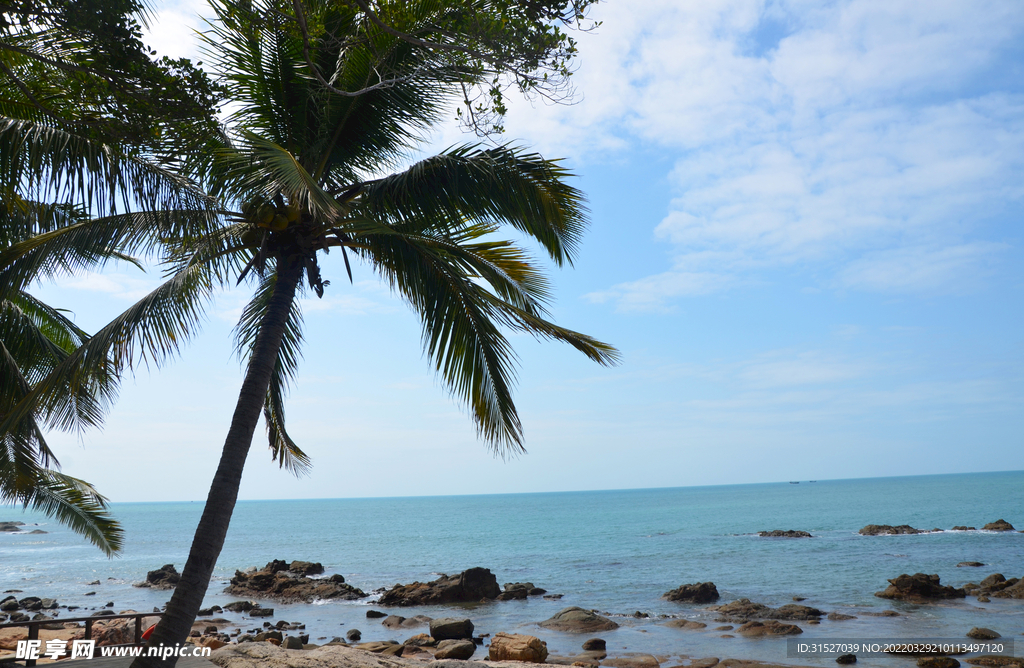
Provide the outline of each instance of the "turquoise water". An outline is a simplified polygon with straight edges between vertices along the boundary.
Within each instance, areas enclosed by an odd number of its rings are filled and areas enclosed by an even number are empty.
[[[856,530],[867,524],[908,524],[923,529],[981,525],[1002,518],[1024,529],[1024,472],[995,473],[641,490],[479,496],[239,502],[206,605],[233,600],[220,592],[233,571],[277,559],[319,561],[365,592],[481,565],[492,570],[501,582],[529,581],[564,598],[490,603],[456,611],[444,608],[402,609],[402,616],[468,614],[481,632],[516,631],[541,636],[556,654],[575,654],[584,638],[547,631],[534,625],[566,606],[577,605],[613,614],[623,628],[606,634],[610,653],[647,652],[667,658],[711,656],[787,661],[785,639],[719,638],[723,631],[680,631],[663,627],[659,614],[709,621],[714,617],[702,607],[666,602],[659,596],[682,583],[714,581],[725,601],[743,597],[775,607],[803,596],[807,605],[849,613],[896,609],[902,616],[805,625],[802,638],[925,637],[961,638],[971,626],[985,626],[1018,638],[1024,655],[1024,601],[978,604],[975,599],[922,606],[889,602],[872,596],[899,573],[939,573],[944,584],[960,585],[996,572],[1018,577],[1024,575],[1024,534],[974,531],[902,536],[861,537]],[[116,504],[113,509],[129,533],[124,556],[111,561],[59,525],[20,510],[3,510],[0,518],[42,523],[48,535],[0,535],[0,590],[14,588],[74,605],[95,606],[113,600],[117,609],[147,610],[165,603],[169,594],[130,587],[152,569],[169,562],[181,569],[201,510],[201,503]],[[275,606],[278,619],[305,622],[314,640],[359,627],[365,640],[405,639],[364,616],[370,601]],[[755,531],[800,528],[816,538],[795,540],[759,538]],[[862,660],[858,665],[911,665],[903,659]],[[789,664],[834,665],[831,660],[788,660]],[[984,561],[985,568],[956,568],[960,561]],[[649,620],[628,617],[637,610],[650,615]]]

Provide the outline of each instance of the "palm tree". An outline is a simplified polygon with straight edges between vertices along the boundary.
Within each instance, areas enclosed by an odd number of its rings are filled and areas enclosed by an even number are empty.
[[[223,225],[207,234],[161,232],[169,280],[98,333],[34,390],[39,397],[54,392],[61,374],[95,371],[105,355],[121,361],[142,354],[166,355],[196,329],[205,303],[216,286],[250,280],[256,289],[236,328],[237,346],[248,361],[243,383],[203,514],[179,583],[149,643],[169,645],[183,642],[200,607],[228,529],[248,451],[261,414],[265,417],[271,450],[281,465],[301,472],[310,462],[287,433],[283,400],[296,369],[303,331],[297,300],[307,288],[321,296],[330,283],[321,276],[318,253],[341,251],[351,280],[350,253],[373,269],[419,314],[427,357],[452,393],[466,403],[482,437],[497,454],[522,451],[522,428],[512,397],[515,357],[505,332],[511,330],[568,343],[601,365],[616,362],[613,347],[547,321],[548,281],[526,251],[496,234],[509,227],[534,241],[559,266],[572,262],[587,221],[582,193],[565,183],[570,174],[556,163],[514,146],[459,146],[395,172],[403,159],[472,87],[485,84],[485,96],[501,105],[497,76],[519,42],[540,45],[510,69],[521,88],[531,86],[527,70],[540,67],[538,55],[561,50],[565,42],[545,27],[560,14],[537,8],[586,5],[592,0],[525,3],[479,0],[441,1],[213,0],[215,19],[207,36],[208,48],[234,110],[223,134],[209,138],[206,150],[181,163],[184,170],[224,203]],[[174,220],[180,212],[165,210],[151,215]],[[565,53],[549,60],[563,68]],[[458,40],[472,33],[468,51]],[[133,666],[153,664],[143,656]],[[537,24],[534,34],[518,29]]]
[[[84,535],[110,556],[121,548],[122,531],[106,510],[106,501],[91,485],[63,473],[43,434],[47,428],[77,431],[98,425],[116,392],[118,360],[100,355],[87,373],[68,369],[68,358],[90,338],[61,311],[39,301],[28,292],[34,282],[97,266],[111,259],[135,261],[126,253],[149,250],[159,232],[204,220],[212,201],[154,160],[154,149],[171,152],[195,132],[213,124],[215,92],[204,75],[186,61],[154,60],[140,40],[145,7],[139,0],[84,2],[76,0],[36,0],[32,2],[0,2],[0,216],[0,419],[0,501],[38,509]],[[171,207],[191,212],[174,223],[123,215],[134,207],[155,210]]]

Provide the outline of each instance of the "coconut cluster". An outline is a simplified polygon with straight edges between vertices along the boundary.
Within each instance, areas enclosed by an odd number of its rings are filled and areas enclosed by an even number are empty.
[[[298,203],[285,203],[279,196],[276,203],[251,201],[244,202],[240,210],[244,220],[252,226],[276,232],[283,231],[300,220],[301,216],[301,208]]]

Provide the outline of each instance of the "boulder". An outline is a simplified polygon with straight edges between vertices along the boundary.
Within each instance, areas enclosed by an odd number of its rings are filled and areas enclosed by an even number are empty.
[[[737,632],[745,636],[772,636],[793,635],[802,633],[802,629],[796,625],[788,624],[773,620],[766,621],[749,621],[738,627]]]
[[[528,635],[499,632],[491,640],[488,657],[492,661],[519,661],[535,663],[544,663],[548,656],[547,644],[536,637]]]
[[[967,663],[974,665],[996,668],[1010,667],[1017,668],[1024,668],[1024,658],[1001,655],[984,655],[966,659]]]
[[[991,594],[994,597],[999,598],[1024,599],[1024,579],[1015,578],[1011,578],[1001,590]]]
[[[12,612],[20,609],[20,604],[17,599],[13,596],[9,596],[1,601],[0,602],[0,611],[7,612]]]
[[[366,615],[368,619],[384,618],[388,616],[387,613],[382,612],[374,610],[367,610]]]
[[[708,658],[696,659],[689,664],[689,668],[713,668],[719,664],[720,660],[716,657],[706,657]]]
[[[973,627],[966,635],[971,638],[982,640],[989,640],[1001,637],[1001,635],[995,631],[984,627]]]
[[[18,602],[21,608],[27,611],[34,612],[42,609],[42,600],[38,597],[26,597],[19,600]]]
[[[401,656],[405,647],[396,642],[382,641],[377,641],[355,645],[356,648],[369,652],[389,656]]]
[[[698,630],[706,628],[707,624],[700,622],[682,619],[676,619],[666,623],[665,626],[672,628],[691,630]]]
[[[852,615],[845,614],[833,611],[827,615],[827,619],[833,621],[841,621],[853,619],[857,619],[857,617]]]
[[[291,562],[289,565],[288,570],[299,575],[318,575],[324,573],[324,568],[321,563],[296,560]]]
[[[293,636],[288,636],[283,639],[281,647],[285,649],[298,650],[303,649],[303,644],[300,638]]]
[[[817,620],[826,613],[818,609],[808,606],[796,604],[787,604],[773,610],[771,610],[764,616],[769,619],[794,620],[805,620],[812,621]]]
[[[0,533],[8,533],[19,532],[21,526],[24,526],[24,523],[19,521],[0,521]]]
[[[426,633],[420,633],[407,639],[403,644],[407,646],[422,647],[427,647],[436,645],[437,641]]]
[[[437,650],[433,657],[438,660],[447,659],[467,660],[475,653],[476,646],[471,640],[459,639],[448,639],[439,641],[437,645]]]
[[[927,533],[927,531],[914,528],[908,525],[879,525],[869,524],[858,531],[862,535],[893,535],[914,534]]]
[[[436,580],[426,583],[415,582],[408,585],[399,584],[383,594],[378,602],[382,605],[393,606],[407,606],[478,602],[483,599],[497,599],[501,593],[495,576],[488,569],[477,567],[466,570],[454,576],[443,575]]]
[[[856,655],[852,654],[845,654],[838,656],[835,660],[837,664],[844,665],[856,664],[857,659]]]
[[[959,562],[956,567],[982,567],[986,565],[981,562],[973,561],[967,561],[963,562]]]
[[[148,571],[145,582],[137,583],[134,586],[138,587],[165,590],[174,589],[178,584],[180,577],[173,564],[167,564],[157,569],[149,572]]]
[[[982,527],[983,530],[994,531],[1015,531],[1015,528],[1009,523],[1002,519],[1000,519],[993,522],[986,524]]]
[[[798,530],[780,530],[765,531],[759,531],[758,534],[761,537],[799,538],[809,537],[813,537],[809,532]]]
[[[759,619],[804,620],[816,621],[826,613],[822,611],[812,607],[796,604],[787,604],[775,609],[769,607],[759,603],[755,603],[743,598],[712,609],[720,613],[719,621],[725,621]]]
[[[963,598],[966,594],[964,589],[941,585],[939,575],[935,574],[930,575],[918,573],[913,575],[903,574],[893,579],[889,579],[890,585],[886,590],[874,593],[876,597],[900,600],[917,600]]]
[[[386,617],[382,622],[382,625],[387,628],[394,629],[403,629],[414,628],[429,624],[432,620],[430,617],[419,615],[410,618],[394,615]]]
[[[606,642],[604,639],[596,638],[585,640],[581,648],[586,651],[602,651],[606,650]]]
[[[719,599],[719,593],[713,581],[691,584],[684,584],[675,589],[666,592],[663,596],[666,600],[679,602],[680,601],[691,602],[700,604],[704,603],[708,603]]]
[[[959,668],[960,662],[954,658],[946,656],[929,656],[919,658],[916,663],[919,668]]]
[[[964,525],[957,525],[959,526],[955,526],[951,529],[954,531],[972,531],[976,530],[975,527],[972,527]]]
[[[360,630],[356,629],[351,629],[347,631],[345,636],[347,641],[352,642],[358,642],[361,638],[361,634]]]
[[[538,623],[542,627],[563,632],[580,633],[602,631],[618,628],[617,623],[605,617],[598,615],[592,611],[573,606],[562,610],[549,619]]]
[[[270,617],[274,616],[274,609],[272,608],[253,607],[248,611],[249,617]]]
[[[250,601],[235,601],[225,605],[224,609],[232,612],[241,613],[249,611],[256,607],[254,603]]]
[[[317,563],[295,561],[290,564],[282,560],[273,560],[260,570],[237,571],[224,591],[229,594],[251,598],[267,598],[284,602],[311,602],[317,600],[356,600],[367,596],[364,592],[346,583],[339,573],[326,578],[313,579],[289,570],[293,564],[322,572],[322,566]]]
[[[429,624],[429,630],[430,636],[439,641],[449,639],[471,639],[474,628],[473,622],[469,619],[449,618],[432,619]]]

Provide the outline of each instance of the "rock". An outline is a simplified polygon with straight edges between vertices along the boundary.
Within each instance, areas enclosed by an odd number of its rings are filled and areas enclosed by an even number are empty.
[[[259,642],[264,642],[270,640],[276,640],[280,643],[283,639],[283,634],[279,631],[274,630],[270,631],[259,633],[255,636],[255,640]]]
[[[724,605],[719,606],[713,609],[718,611],[724,618],[749,619],[763,616],[765,612],[771,610],[767,606],[758,603],[754,603],[745,598],[741,598]]]
[[[388,616],[387,613],[382,612],[375,610],[367,610],[366,615],[367,618],[371,619],[384,618]]]
[[[982,627],[973,627],[966,635],[971,638],[978,639],[989,640],[1001,637],[1001,635],[993,630]]]
[[[158,569],[147,572],[146,581],[141,583],[137,583],[133,586],[145,588],[151,588],[161,590],[165,590],[174,589],[178,584],[180,577],[173,564],[166,564]]]
[[[539,595],[544,595],[547,591],[541,588],[535,587],[533,583],[525,582],[527,583],[506,583],[503,585],[504,589],[498,596],[498,600],[519,600],[524,599],[528,596]]]
[[[436,580],[426,583],[415,582],[408,585],[399,584],[383,594],[378,602],[382,605],[403,606],[478,602],[482,599],[496,599],[501,593],[495,576],[487,569],[475,567],[453,576],[443,575]]]
[[[48,532],[45,531],[40,529],[36,529],[29,532],[27,532],[31,535],[47,534]]]
[[[965,597],[966,593],[964,589],[940,585],[940,578],[937,574],[929,575],[921,573],[912,575],[902,574],[896,578],[889,579],[890,585],[887,589],[881,592],[876,592],[875,596],[882,598],[902,600],[915,600],[961,598]]]
[[[888,525],[879,525],[869,524],[858,531],[862,535],[891,535],[914,534],[927,533],[927,531],[917,529],[907,525],[900,525],[896,526]]]
[[[973,561],[967,561],[963,562],[957,563],[957,567],[981,567],[986,565],[981,562]]]
[[[321,563],[295,560],[291,562],[288,568],[289,571],[301,575],[318,575],[324,573],[324,568]]]
[[[249,617],[270,617],[274,616],[274,608],[253,608],[248,611]]]
[[[853,654],[846,654],[838,656],[835,660],[837,664],[845,665],[854,664],[857,662],[857,657]]]
[[[26,597],[19,600],[18,602],[21,608],[30,611],[37,611],[42,609],[42,599],[35,597]]]
[[[1008,586],[997,592],[992,594],[993,597],[1000,598],[1024,599],[1024,579],[1013,578],[1007,581]]]
[[[17,611],[21,607],[17,599],[13,596],[10,596],[0,601],[0,611],[7,612]]]
[[[283,649],[299,650],[303,649],[303,644],[300,638],[293,636],[289,636],[284,638],[281,645]]]
[[[19,532],[21,526],[24,526],[24,523],[19,521],[0,521],[0,533],[8,533]]]
[[[240,613],[249,611],[256,607],[254,603],[250,601],[235,601],[225,605],[223,609],[233,612]]]
[[[857,619],[857,617],[852,615],[845,614],[833,611],[827,615],[827,619],[833,621],[841,621],[853,619]]]
[[[688,668],[713,668],[719,664],[719,658],[715,657],[708,657],[706,658],[698,659],[691,661]]]
[[[434,657],[439,660],[446,659],[452,659],[465,660],[470,658],[475,652],[476,646],[471,640],[459,639],[447,639],[438,642],[436,651]]]
[[[229,644],[220,639],[215,637],[204,637],[199,640],[197,644],[202,647],[210,647],[211,651],[218,649]],[[287,639],[292,641],[292,638]]]
[[[474,628],[472,621],[468,619],[450,618],[431,619],[429,626],[429,630],[430,636],[439,641],[449,639],[471,639]]]
[[[378,654],[390,656],[401,656],[405,648],[396,642],[390,642],[386,641],[382,642],[379,641],[360,644],[355,646],[358,649]]]
[[[883,610],[885,611],[875,612],[868,611],[866,612],[862,612],[862,614],[867,616],[882,617],[892,617],[899,616],[899,613],[893,610]]]
[[[409,638],[402,644],[409,646],[422,647],[433,646],[437,644],[437,641],[432,637],[425,633],[420,633]]]
[[[1015,531],[1015,528],[1009,523],[1002,519],[983,525],[982,530],[994,531]]]
[[[591,611],[573,606],[562,610],[549,619],[538,623],[542,627],[554,630],[575,633],[581,633],[611,630],[619,627],[617,623],[605,617],[598,615]]]
[[[803,633],[801,628],[795,625],[784,623],[772,620],[762,622],[760,621],[750,621],[745,623],[737,629],[737,632],[746,636],[769,636],[792,635]]]
[[[977,597],[978,602],[983,603],[987,603],[991,602],[991,599],[986,595],[982,594]]]
[[[401,616],[392,615],[387,617],[383,620],[382,625],[387,628],[394,629],[401,628],[402,623],[407,619]]]
[[[602,665],[614,668],[659,668],[660,664],[656,657],[649,654],[639,654],[631,656],[619,657],[611,659],[603,660]]]
[[[798,620],[817,620],[826,613],[818,609],[808,606],[796,604],[787,604],[766,613],[765,617],[769,619]]]
[[[692,584],[684,584],[675,589],[666,592],[662,597],[670,601],[686,601],[700,604],[707,603],[718,600],[719,596],[718,590],[713,582],[703,582]]]
[[[12,612],[9,617],[9,622],[13,623],[18,622],[29,621],[30,619],[29,615],[21,612]]]
[[[547,594],[542,596],[544,599],[553,600],[557,600],[561,599],[564,595],[562,594]]]
[[[946,656],[930,656],[918,658],[916,665],[921,668],[959,668],[960,662],[954,658]]]
[[[983,655],[965,660],[970,664],[996,668],[1008,667],[1019,668],[1024,668],[1024,658],[1001,655]]]
[[[678,619],[677,620],[673,620],[665,624],[666,627],[691,630],[698,630],[706,628],[707,625],[705,623],[688,620]]]
[[[765,531],[759,531],[758,535],[762,537],[771,537],[794,538],[813,537],[809,532],[797,530],[780,530]]]
[[[594,638],[584,641],[581,648],[586,651],[602,651],[606,650],[606,640],[599,638]]]
[[[548,651],[546,643],[533,636],[520,634],[509,634],[500,631],[491,640],[488,657],[492,661],[519,661],[535,663],[542,663],[548,658]]]
[[[959,526],[955,526],[950,530],[957,531],[971,531],[976,530],[975,527],[971,527],[964,525],[957,525]]]
[[[345,638],[350,642],[358,642],[361,638],[361,632],[357,629],[351,629],[347,631]]]
[[[344,582],[344,577],[336,574],[326,578],[314,579],[291,572],[291,565],[299,565],[312,570],[322,572],[322,564],[296,561],[289,564],[282,560],[270,561],[263,569],[248,572],[236,571],[224,593],[251,598],[267,598],[287,602],[311,602],[315,600],[356,600],[367,596],[364,592]]]

